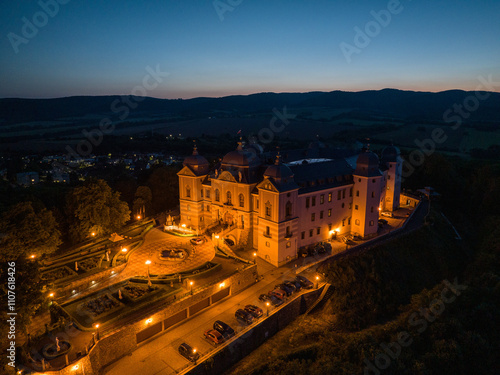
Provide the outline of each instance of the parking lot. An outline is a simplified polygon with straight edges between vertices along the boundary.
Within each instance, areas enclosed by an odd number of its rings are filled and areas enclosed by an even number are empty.
[[[234,340],[247,325],[237,320],[234,315],[236,310],[250,303],[259,307],[263,310],[263,316],[259,319],[265,319],[267,311],[266,303],[258,300],[259,295],[274,289],[275,285],[287,279],[293,278],[293,273],[286,275],[283,270],[276,270],[265,276],[263,280],[240,293],[216,304],[182,324],[151,340],[140,346],[132,353],[105,368],[103,373],[111,375],[126,374],[139,374],[144,375],[175,374],[189,367],[193,364],[177,352],[179,347],[184,341],[194,348],[200,353],[200,359],[215,349],[215,346],[206,339],[203,334],[207,329],[211,329],[215,320],[221,320],[231,326],[236,333]],[[312,270],[302,273],[312,281],[316,274]],[[290,299],[303,293],[303,289],[289,297]],[[274,308],[271,304],[269,310],[270,314]],[[259,320],[255,319],[253,324]]]

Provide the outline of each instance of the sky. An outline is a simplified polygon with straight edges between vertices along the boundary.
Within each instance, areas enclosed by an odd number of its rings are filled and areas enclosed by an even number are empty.
[[[451,89],[475,90],[481,83],[479,77],[491,77],[494,82],[500,82],[500,1],[492,0],[302,0],[105,0],[18,0],[0,2],[0,97],[49,98],[79,95],[116,95],[137,94],[160,98],[189,98],[202,96],[215,97],[263,92],[356,91],[390,88],[420,91],[441,91]],[[500,91],[500,84],[496,84],[494,91]]]

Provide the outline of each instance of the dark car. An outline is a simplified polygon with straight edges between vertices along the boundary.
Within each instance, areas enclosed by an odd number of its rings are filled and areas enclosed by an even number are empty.
[[[278,306],[284,303],[285,302],[281,299],[273,295],[274,296],[270,296],[270,301],[273,306]]]
[[[227,339],[234,336],[235,335],[235,331],[227,324],[219,320],[218,320],[214,322],[213,327],[214,329],[223,335],[223,337]]]
[[[262,294],[259,296],[259,300],[263,302],[269,301],[270,300],[270,296],[267,294]]]
[[[314,284],[309,280],[306,277],[298,275],[297,277],[296,275],[296,280],[299,281],[303,288],[307,289],[311,289],[314,288]]]
[[[209,329],[211,330],[206,330],[204,333],[205,338],[212,344],[215,345],[221,344],[224,340],[224,339],[221,333],[214,329]]]
[[[388,221],[384,219],[379,219],[378,221],[378,225],[379,227],[383,227],[384,225],[388,224]]]
[[[179,353],[187,359],[193,362],[197,362],[195,361],[198,360],[200,356],[196,349],[191,347],[191,346],[186,343],[182,343],[179,347],[178,349]]]
[[[293,292],[296,292],[297,291],[297,287],[296,287],[295,283],[289,281],[285,281],[284,283],[283,281],[283,285],[284,285],[289,288],[292,289]]]
[[[286,294],[286,296],[288,296],[292,295],[293,291],[292,288],[289,287],[283,284],[279,284],[275,286],[275,288],[283,290]]]
[[[263,314],[263,313],[262,309],[254,305],[246,305],[244,308],[244,310],[251,314],[254,318],[258,318],[262,316]]]
[[[229,238],[225,238],[224,241],[226,245],[230,246],[234,246],[234,244],[235,244],[233,240]]]
[[[244,322],[247,324],[249,324],[253,323],[254,318],[251,314],[246,311],[242,309],[238,309],[235,313],[235,315],[236,319]]]
[[[296,289],[296,291],[300,291],[302,288],[302,286],[300,282],[296,280],[288,280],[284,283],[289,283],[294,285]]]

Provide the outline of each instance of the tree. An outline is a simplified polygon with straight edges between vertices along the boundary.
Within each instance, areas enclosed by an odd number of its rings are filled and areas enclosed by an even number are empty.
[[[178,168],[162,166],[154,169],[152,173],[147,180],[147,184],[150,188],[152,193],[152,202],[155,212],[156,213],[171,209],[178,205],[179,192],[178,175],[177,177]]]
[[[139,186],[136,191],[133,203],[133,211],[134,215],[140,214],[144,217],[151,213],[152,193],[150,188],[146,186]]]
[[[42,207],[38,209],[34,208],[32,202],[29,201],[16,204],[6,211],[0,220],[0,233],[4,234],[0,238],[1,258],[16,259],[19,257],[25,257],[33,255],[36,257],[54,252],[61,243],[61,234],[58,229],[58,225],[51,211]]]
[[[112,190],[104,180],[90,180],[82,186],[74,188],[67,196],[66,211],[69,217],[70,225],[69,224],[70,238],[75,242],[82,241],[92,233],[96,235],[103,235],[118,231],[130,218],[130,211],[126,202],[120,201],[120,194]]]

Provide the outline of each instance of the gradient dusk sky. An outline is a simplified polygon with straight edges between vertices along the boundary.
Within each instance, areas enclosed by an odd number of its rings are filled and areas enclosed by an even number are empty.
[[[494,82],[500,81],[500,0],[401,0],[397,6],[398,0],[309,0],[164,0],[148,1],[126,0],[58,0],[24,1],[2,1],[0,17],[0,97],[46,98],[79,95],[99,95],[130,94],[133,88],[141,83],[148,66],[170,73],[155,89],[147,92],[148,96],[163,98],[190,98],[200,96],[220,96],[261,92],[353,91],[388,88],[422,91],[438,91],[450,89],[474,90],[479,84],[478,77],[492,75]],[[373,13],[389,9],[397,9],[385,26],[377,26]],[[373,35],[367,46],[355,42],[356,27]],[[347,60],[341,48],[342,42],[358,49]],[[36,35],[30,35],[24,20],[40,25]]]

